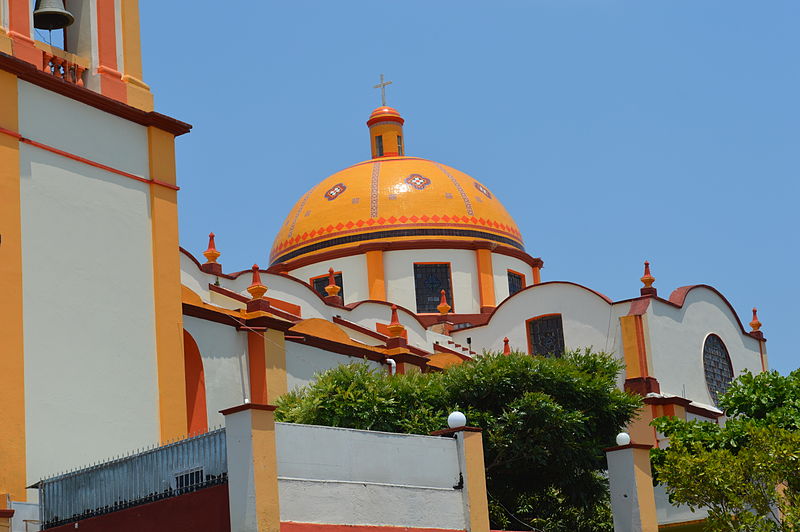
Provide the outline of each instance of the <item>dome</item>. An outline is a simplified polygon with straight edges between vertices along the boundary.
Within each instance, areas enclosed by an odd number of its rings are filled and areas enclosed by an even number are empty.
[[[306,193],[291,210],[275,239],[270,258],[272,263],[291,262],[303,257],[380,241],[434,240],[461,241],[483,240],[498,245],[524,250],[520,232],[512,218],[492,191],[486,186],[468,175],[453,168],[430,160],[414,157],[383,157],[359,163],[330,176]]]

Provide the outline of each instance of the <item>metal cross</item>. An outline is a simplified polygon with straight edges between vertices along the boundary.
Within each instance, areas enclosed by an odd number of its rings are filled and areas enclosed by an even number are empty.
[[[384,75],[380,73],[380,83],[374,86],[375,89],[380,88],[381,92],[382,106],[386,106],[385,87],[392,84],[392,81],[384,82]]]

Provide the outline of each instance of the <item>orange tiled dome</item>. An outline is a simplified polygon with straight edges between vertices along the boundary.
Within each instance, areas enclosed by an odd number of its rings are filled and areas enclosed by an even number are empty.
[[[412,157],[378,157],[347,168],[328,177],[304,195],[291,210],[275,239],[270,258],[273,264],[281,262],[289,263],[303,257],[379,241],[419,240],[484,241],[523,250],[522,237],[513,219],[490,189],[465,173],[427,159]]]

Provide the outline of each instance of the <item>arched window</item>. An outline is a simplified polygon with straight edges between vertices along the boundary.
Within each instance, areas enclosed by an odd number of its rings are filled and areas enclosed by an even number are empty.
[[[565,344],[563,330],[562,318],[560,314],[549,314],[530,319],[526,321],[529,349],[530,354],[551,357],[561,357],[565,350]]]
[[[733,369],[728,352],[720,337],[714,334],[710,334],[705,341],[703,349],[703,360],[706,383],[710,394],[716,406],[719,401],[719,396],[725,392],[733,378]]]
[[[199,434],[208,432],[208,428],[205,385],[203,364],[200,352],[196,342],[185,329],[183,333],[184,341],[184,355],[185,377],[188,434]]]

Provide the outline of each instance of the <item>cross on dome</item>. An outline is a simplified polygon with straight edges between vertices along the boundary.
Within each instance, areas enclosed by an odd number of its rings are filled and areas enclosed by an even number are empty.
[[[384,74],[380,74],[380,83],[373,87],[381,90],[381,96],[382,106],[386,106],[385,87],[393,83],[392,81],[384,81]]]

